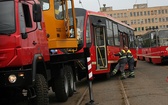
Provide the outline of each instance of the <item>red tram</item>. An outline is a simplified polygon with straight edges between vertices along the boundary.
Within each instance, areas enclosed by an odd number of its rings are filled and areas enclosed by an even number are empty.
[[[137,62],[136,47],[134,33],[134,29],[128,25],[121,22],[103,13],[99,12],[94,12],[79,8],[76,8],[77,27],[78,39],[78,48],[76,53],[84,52],[83,51],[83,49],[87,47],[90,51],[90,55],[92,64],[92,69],[93,75],[102,74],[111,74],[111,72],[114,68],[117,63],[119,58],[113,55],[117,53],[118,53],[123,46],[126,45],[129,47],[134,57],[135,61],[135,67]],[[80,62],[82,66],[82,59]],[[64,50],[61,51],[64,52]]]
[[[148,62],[152,62],[154,64],[166,63],[168,60],[168,29],[153,29],[155,30],[150,30],[150,31],[143,35],[138,39],[142,39],[140,40],[138,40],[140,44],[140,46],[138,48],[138,55],[137,53],[138,59],[147,61]]]

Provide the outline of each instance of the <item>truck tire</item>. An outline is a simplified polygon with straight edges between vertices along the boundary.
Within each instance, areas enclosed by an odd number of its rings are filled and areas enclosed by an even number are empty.
[[[68,78],[67,74],[68,74],[66,70],[66,67],[64,67],[60,69],[60,75],[57,76],[54,80],[54,84],[53,88],[55,93],[56,100],[60,102],[64,102],[67,101],[67,100],[69,96]]]
[[[73,94],[74,92],[74,81],[72,67],[70,66],[66,66],[65,68],[67,69],[68,73],[68,81],[69,93],[70,98]]]
[[[35,105],[49,105],[49,99],[48,92],[48,88],[46,80],[43,75],[39,74],[37,74],[35,79],[35,83],[34,88],[36,95],[37,96],[29,101],[32,101],[28,104]]]

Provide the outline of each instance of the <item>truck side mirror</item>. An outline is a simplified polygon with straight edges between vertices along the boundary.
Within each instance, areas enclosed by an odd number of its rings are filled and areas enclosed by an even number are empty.
[[[33,4],[33,10],[32,8],[33,12],[33,18],[34,22],[41,22],[42,17],[42,13],[41,6],[40,4]]]

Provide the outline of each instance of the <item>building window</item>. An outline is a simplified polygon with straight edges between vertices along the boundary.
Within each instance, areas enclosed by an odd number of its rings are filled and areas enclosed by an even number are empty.
[[[145,23],[147,23],[147,19],[145,19]]]
[[[148,18],[148,23],[150,23],[150,18]]]
[[[161,18],[159,18],[159,22],[162,22]]]
[[[127,21],[125,19],[124,21],[120,21],[122,22],[126,24],[127,24]]]
[[[137,12],[137,16],[139,16],[139,12]]]
[[[143,19],[141,19],[141,24],[143,24]]]
[[[140,29],[142,28],[138,27],[138,31],[142,31]]]
[[[153,10],[151,11],[151,15],[154,15]]]
[[[142,27],[142,31],[144,31],[144,27]]]
[[[109,15],[112,17],[112,14]]]
[[[140,24],[140,19],[139,20],[138,18],[137,23]]]
[[[166,28],[168,28],[168,25],[166,25]]]
[[[144,11],[144,15],[146,15],[146,11]]]
[[[117,17],[120,18],[120,14],[118,13],[117,12]]]
[[[130,17],[132,17],[132,12],[130,12]]]
[[[134,31],[137,31],[137,29],[136,27]]]
[[[145,29],[148,30],[148,27],[146,25]]]
[[[161,14],[161,10],[158,10],[158,14]]]
[[[135,24],[134,23],[133,19],[132,21],[131,19],[131,25]]]
[[[114,17],[116,17],[116,14],[114,12]]]
[[[162,14],[164,14],[164,10],[162,10]]]
[[[152,18],[152,23],[154,23],[154,18]]]
[[[166,17],[166,21],[168,21],[168,17]]]
[[[134,24],[136,24],[136,20],[134,20]]]
[[[148,11],[148,15],[150,15],[150,11]]]
[[[154,15],[157,15],[157,10],[154,10]]]
[[[128,14],[124,13],[124,17],[127,17],[127,15]]]
[[[162,28],[162,25],[160,25],[160,28]]]
[[[123,17],[123,13],[121,13],[121,17]]]
[[[140,12],[140,16],[143,16],[143,12]]]
[[[158,18],[155,18],[155,23],[159,22],[158,21]]]
[[[168,13],[167,9],[165,9],[165,13]]]
[[[136,12],[134,12],[134,16],[136,16]]]

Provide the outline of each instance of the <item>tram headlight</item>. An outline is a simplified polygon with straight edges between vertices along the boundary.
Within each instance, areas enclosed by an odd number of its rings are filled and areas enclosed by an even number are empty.
[[[9,75],[8,79],[10,83],[15,83],[17,79],[16,75],[12,74],[10,75]]]

